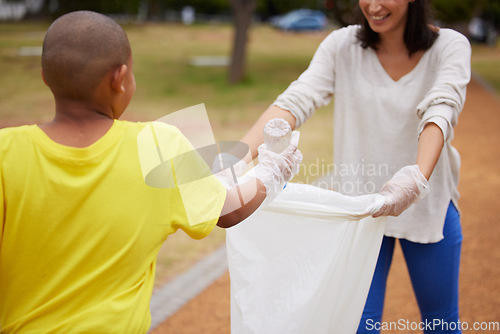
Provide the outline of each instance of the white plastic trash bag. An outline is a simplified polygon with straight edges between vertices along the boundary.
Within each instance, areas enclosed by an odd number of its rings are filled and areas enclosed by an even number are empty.
[[[256,211],[250,218],[227,230],[226,238],[231,286],[231,334],[251,333],[262,334],[336,334],[348,334],[355,333],[361,317],[379,252],[385,226],[385,218],[372,219],[371,215],[383,205],[383,197],[374,194],[356,197],[345,196],[338,193],[309,185],[289,183],[282,193],[269,205]]]

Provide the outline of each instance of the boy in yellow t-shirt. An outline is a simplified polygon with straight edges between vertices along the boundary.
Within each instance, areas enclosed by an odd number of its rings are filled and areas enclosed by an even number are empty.
[[[157,188],[149,186],[144,182],[138,154],[138,136],[144,129],[154,132],[162,147],[162,153],[174,158],[194,149],[175,127],[164,124],[118,121],[136,91],[130,46],[125,33],[114,21],[100,14],[83,11],[64,15],[53,23],[45,36],[42,59],[42,76],[55,98],[55,117],[51,123],[0,129],[0,332],[9,333],[146,333],[150,325],[149,303],[152,292],[157,252],[168,236],[180,228],[193,238],[204,238],[214,226],[231,227],[249,216],[271,192],[279,191],[291,177],[302,157],[293,144],[281,154],[270,154],[263,146],[255,174],[257,178],[228,190],[211,174],[183,191],[177,181],[178,176],[188,168],[201,169],[196,156],[180,159],[170,165],[174,183],[172,187]],[[196,200],[196,224],[190,224],[185,208],[190,192]]]

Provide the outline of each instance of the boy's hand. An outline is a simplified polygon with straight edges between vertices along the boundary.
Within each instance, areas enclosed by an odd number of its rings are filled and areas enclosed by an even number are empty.
[[[299,165],[302,160],[302,153],[297,149],[298,139],[298,133],[292,139],[292,144],[286,148],[283,152],[277,153],[270,151],[264,144],[259,147],[259,163],[242,178],[248,179],[240,185],[236,182],[236,187],[232,186],[221,180],[228,190],[224,206],[218,222],[218,226],[226,228],[233,226],[244,220],[258,208],[266,198],[271,200],[283,189],[285,185],[299,170]],[[219,179],[223,171],[216,174]],[[258,178],[260,182],[256,181]]]
[[[255,177],[259,179],[264,185],[266,189],[266,196],[273,198],[283,189],[287,182],[291,180],[294,175],[298,173],[300,164],[303,157],[297,146],[293,144],[288,147],[281,153],[276,153],[268,150],[264,144],[261,144],[258,149],[258,155],[259,163],[253,170]]]
[[[378,194],[384,195],[385,203],[380,210],[373,215],[373,217],[386,216],[398,216],[419,199],[425,196],[429,191],[429,187],[427,179],[422,174],[417,164],[401,168],[383,187]]]

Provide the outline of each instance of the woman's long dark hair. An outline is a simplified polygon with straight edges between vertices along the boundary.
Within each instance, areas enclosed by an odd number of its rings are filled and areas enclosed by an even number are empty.
[[[428,0],[415,0],[409,3],[408,14],[404,36],[404,41],[410,56],[414,53],[420,50],[426,50],[430,48],[438,36],[437,31],[431,28],[431,15]],[[380,36],[370,28],[369,24],[358,5],[357,11],[358,21],[362,28],[358,31],[357,37],[361,43],[362,48],[370,47],[376,50],[380,41]]]

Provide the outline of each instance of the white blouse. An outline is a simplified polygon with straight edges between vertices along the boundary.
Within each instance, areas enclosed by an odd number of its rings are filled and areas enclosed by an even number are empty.
[[[385,235],[421,243],[434,243],[442,239],[444,222],[450,199],[457,207],[460,156],[451,143],[454,127],[465,102],[466,86],[470,79],[470,65],[471,47],[467,38],[454,30],[440,28],[438,37],[431,48],[426,51],[414,69],[395,82],[386,72],[372,48],[363,49],[355,36],[360,26],[349,26],[333,32],[320,44],[307,70],[276,99],[274,105],[291,112],[296,117],[298,127],[314,114],[315,110],[328,104],[334,94],[334,166],[331,184],[335,190],[348,195],[358,195],[375,192],[398,170],[406,165],[415,164],[418,144],[418,136],[428,122],[436,123],[444,134],[445,142],[441,155],[430,179],[430,193],[398,217],[389,217]]]

